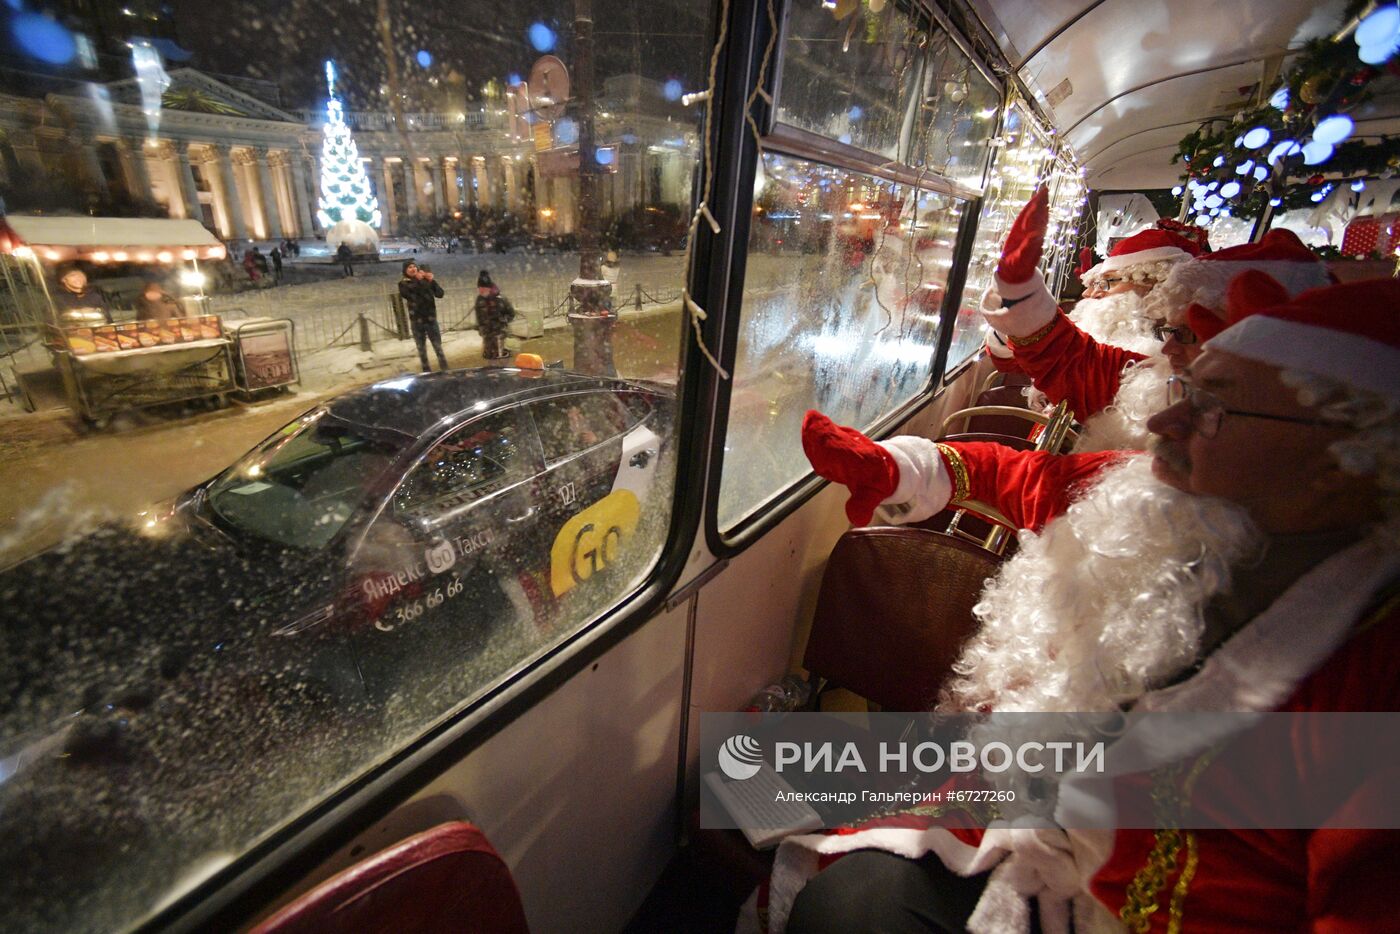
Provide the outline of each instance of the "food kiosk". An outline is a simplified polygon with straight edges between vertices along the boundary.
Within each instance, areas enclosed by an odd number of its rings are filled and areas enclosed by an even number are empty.
[[[235,389],[231,341],[218,316],[202,314],[205,277],[199,266],[224,259],[225,246],[195,220],[11,215],[0,222],[0,253],[4,254],[4,276],[10,295],[5,307],[5,325],[10,342],[27,329],[34,337],[35,352],[26,357],[29,372],[18,369],[20,384],[41,380],[46,354],[50,381],[55,373],[70,408],[84,419],[94,422],[124,409],[204,397],[222,399]],[[131,305],[133,282],[172,280],[177,275],[185,313],[146,321]],[[92,307],[75,312],[73,298],[54,274],[60,267],[83,272],[93,294]]]

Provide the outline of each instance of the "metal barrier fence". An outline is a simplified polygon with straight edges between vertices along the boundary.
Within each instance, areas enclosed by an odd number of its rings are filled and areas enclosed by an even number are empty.
[[[273,289],[210,297],[209,312],[233,319],[258,317],[291,318],[297,327],[299,349],[304,352],[336,347],[356,346],[369,351],[377,340],[411,338],[406,317],[395,312],[397,291],[381,290],[377,296],[365,297],[363,287],[349,300],[338,301],[333,287],[316,294],[293,294],[301,289]],[[477,331],[474,313],[476,294],[474,285],[467,289],[464,283],[452,283],[445,296],[437,301],[438,317],[443,332]],[[636,282],[628,292],[614,296],[613,308],[618,313],[639,312],[649,305],[671,304],[680,300],[681,290],[652,292]],[[568,286],[550,282],[530,298],[534,308],[544,307],[544,320],[559,319],[576,310],[576,302]],[[514,302],[518,314],[527,315],[530,306],[522,307],[523,302]]]

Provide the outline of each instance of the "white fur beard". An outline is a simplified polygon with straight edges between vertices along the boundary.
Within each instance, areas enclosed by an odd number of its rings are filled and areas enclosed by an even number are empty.
[[[1084,299],[1077,303],[1068,316],[1076,326],[1100,343],[1112,345],[1149,356],[1159,353],[1161,345],[1152,335],[1149,319],[1143,315],[1144,296],[1130,291],[1094,299]]]
[[[1153,478],[1148,455],[1138,455],[1105,471],[1096,485],[1038,535],[1022,531],[1020,550],[987,586],[974,610],[982,627],[963,649],[953,679],[938,706],[947,711],[1093,712],[1115,710],[1187,668],[1197,659],[1203,628],[1203,607],[1212,596],[1229,588],[1232,567],[1257,554],[1263,539],[1242,508],[1221,499],[1184,494]]]
[[[1152,415],[1166,408],[1166,382],[1171,373],[1170,361],[1158,353],[1148,359],[1126,367],[1121,376],[1119,389],[1110,405],[1086,420],[1073,449],[1078,453],[1112,450],[1145,450],[1151,436],[1145,424]]]

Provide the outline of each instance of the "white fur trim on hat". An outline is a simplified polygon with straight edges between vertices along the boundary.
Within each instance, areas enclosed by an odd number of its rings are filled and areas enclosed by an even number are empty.
[[[1179,248],[1167,246],[1138,251],[1109,257],[1080,276],[1083,281],[1088,282],[1110,272],[1117,272],[1133,267],[1161,262],[1175,263],[1191,258],[1189,253]]]
[[[1143,307],[1144,315],[1155,320],[1164,320],[1174,326],[1186,323],[1186,313],[1191,304],[1198,304],[1215,311],[1223,318],[1226,291],[1229,284],[1235,277],[1248,270],[1260,270],[1284,286],[1291,298],[1309,289],[1332,284],[1325,263],[1281,260],[1259,261],[1214,261],[1198,258],[1192,261],[1177,264],[1164,281],[1157,285],[1147,297]]]
[[[1001,334],[1012,337],[1028,337],[1053,321],[1059,309],[1050,294],[1043,279],[1038,275],[1034,275],[1023,283],[1007,283],[999,277],[995,277],[995,288],[984,293],[980,308],[989,325]],[[1009,307],[1005,306],[1008,301],[1014,303]]]
[[[1400,398],[1400,349],[1360,335],[1260,314],[1247,317],[1204,344],[1203,349],[1221,351],[1282,368],[1294,369],[1329,377],[1360,390],[1378,393],[1393,398]]]

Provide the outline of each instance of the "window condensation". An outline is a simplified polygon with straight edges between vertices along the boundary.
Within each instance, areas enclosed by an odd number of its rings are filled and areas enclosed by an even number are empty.
[[[195,259],[147,244],[55,245],[0,255],[0,344],[43,401],[77,421],[83,400],[107,407],[90,420],[139,423],[141,431],[35,432],[21,459],[1,468],[0,615],[0,899],[12,930],[130,930],[456,717],[635,595],[660,558],[672,517],[687,222],[692,213],[702,107],[682,99],[705,88],[717,4],[672,0],[595,0],[592,50],[578,48],[572,3],[496,4],[467,29],[458,4],[429,0],[338,9],[340,32],[328,33],[325,9],[258,0],[133,8],[116,26],[75,11],[59,28],[111,39],[84,74],[31,57],[0,73],[0,119],[19,158],[0,174],[8,220],[78,214],[194,223],[210,230]],[[291,318],[300,384],[273,404],[213,415],[206,400],[141,409],[175,387],[193,394],[234,372],[171,373],[225,352],[252,371],[279,355],[276,343],[234,345],[231,335],[246,318]],[[430,267],[441,289],[435,311],[451,373],[422,376],[407,315],[393,313],[404,259]],[[337,170],[352,178],[345,211],[377,229],[378,253],[354,240],[353,276],[344,276],[317,210]],[[488,281],[515,310],[498,364],[525,350],[542,358],[544,370],[485,367],[477,300]],[[60,333],[54,301],[73,266],[92,287],[85,300],[113,337]],[[327,154],[328,59],[364,175]],[[207,332],[190,330],[138,328],[146,283],[155,283]],[[137,77],[128,43],[144,36],[163,51],[165,75]],[[77,366],[102,384],[81,399],[64,395]],[[128,329],[153,339],[132,350],[116,340]],[[57,142],[42,128],[62,123],[71,135]],[[268,254],[293,241],[278,272]]]
[[[819,409],[840,423],[866,427],[924,389],[932,375],[942,302],[964,203],[954,198],[815,162],[766,154],[748,248],[747,270],[719,502],[719,528],[729,529],[810,471],[800,445],[800,422],[806,409]]]
[[[805,3],[790,5],[783,49],[777,120],[893,160],[905,153],[917,110],[916,96],[922,75],[921,28],[896,4],[888,4],[877,14],[863,4],[841,7]]]
[[[977,353],[984,342],[987,326],[979,310],[982,295],[994,285],[994,274],[1005,238],[1016,216],[1035,191],[1049,157],[1048,145],[1019,106],[1008,108],[985,192],[973,250],[969,258],[965,283],[954,326],[945,372],[952,372]]]
[[[943,30],[919,10],[912,13],[894,2],[882,5],[878,11],[865,4],[863,5],[793,4],[788,13],[777,107],[777,121],[973,187],[980,185],[1001,95]]]

